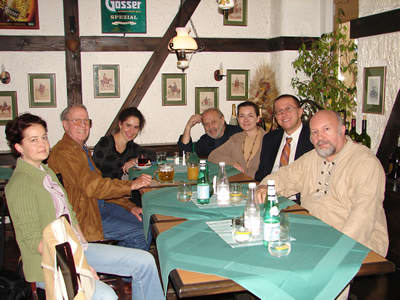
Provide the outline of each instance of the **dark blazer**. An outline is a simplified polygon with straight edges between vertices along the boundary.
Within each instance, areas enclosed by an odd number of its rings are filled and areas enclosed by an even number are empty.
[[[260,182],[264,177],[270,174],[273,168],[276,158],[281,142],[284,132],[283,128],[279,128],[275,130],[270,132],[263,137],[261,154],[259,167],[255,175],[255,179]],[[300,134],[295,154],[295,160],[297,159],[305,153],[313,149],[314,148],[310,140],[310,130],[308,124],[303,123],[303,127]]]

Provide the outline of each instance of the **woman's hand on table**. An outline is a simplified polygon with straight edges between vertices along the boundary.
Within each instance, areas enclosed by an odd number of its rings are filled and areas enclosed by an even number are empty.
[[[150,186],[152,179],[153,178],[149,175],[147,174],[143,174],[139,176],[139,177],[132,181],[131,188],[131,190],[137,190],[143,187],[145,187]]]
[[[130,168],[132,168],[132,167],[137,165],[137,158],[134,158],[128,161],[123,165],[122,170],[124,174],[127,174]]]
[[[256,196],[256,202],[259,204],[263,204],[266,197],[267,191],[267,186],[265,185],[260,185],[257,187]]]
[[[138,207],[134,206],[136,207],[131,208],[130,212],[140,221],[142,221],[142,216],[141,218],[142,212],[142,208]]]

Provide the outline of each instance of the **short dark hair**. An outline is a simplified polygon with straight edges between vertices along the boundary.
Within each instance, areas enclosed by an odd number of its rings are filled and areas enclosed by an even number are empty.
[[[25,130],[34,124],[42,125],[47,133],[47,125],[45,121],[38,116],[26,113],[19,116],[13,120],[7,122],[5,130],[6,138],[10,147],[14,154],[18,157],[21,155],[15,148],[15,144],[20,144],[24,137],[23,135]]]
[[[288,97],[293,99],[297,107],[300,108],[301,106],[300,101],[296,96],[289,94],[283,94],[279,96],[276,99],[275,98],[273,103],[275,108],[275,103],[279,100],[283,98],[284,98]]]
[[[259,116],[259,110],[257,105],[253,102],[249,101],[245,101],[245,102],[240,103],[237,108],[237,113],[239,116],[239,109],[243,107],[253,107],[255,111],[257,116]]]
[[[135,107],[131,107],[127,108],[122,111],[121,112],[118,117],[119,122],[123,123],[127,119],[132,116],[138,118],[139,122],[139,131],[140,131],[144,128],[145,124],[145,119],[142,113]]]

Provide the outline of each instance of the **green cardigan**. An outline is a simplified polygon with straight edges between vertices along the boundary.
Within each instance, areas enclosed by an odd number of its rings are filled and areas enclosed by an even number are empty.
[[[16,239],[20,249],[23,263],[23,268],[25,277],[28,282],[44,281],[43,273],[41,267],[41,256],[38,250],[38,246],[42,238],[42,232],[44,228],[56,218],[53,200],[50,193],[44,188],[43,183],[44,178],[47,174],[51,176],[52,180],[59,183],[55,173],[49,168],[42,164],[44,171],[39,169],[19,158],[13,174],[5,188],[7,202],[11,218],[15,229]],[[68,205],[73,224],[77,224],[75,215],[68,201]],[[60,183],[60,185],[66,197],[68,196]]]

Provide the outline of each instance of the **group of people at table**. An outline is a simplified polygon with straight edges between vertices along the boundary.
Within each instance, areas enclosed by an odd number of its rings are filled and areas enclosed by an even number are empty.
[[[18,157],[16,167],[6,187],[6,195],[8,206],[21,252],[25,277],[28,282],[36,282],[39,287],[44,287],[44,278],[41,263],[43,247],[42,232],[47,225],[64,214],[69,215],[72,226],[80,241],[95,281],[94,299],[118,299],[113,289],[98,279],[96,272],[123,276],[132,286],[132,299],[164,299],[155,261],[148,251],[151,241],[151,235],[145,238],[140,203],[140,189],[149,186],[152,180],[150,175],[143,174],[133,180],[122,180],[123,175],[132,167],[136,166],[138,153],[145,150],[133,141],[145,126],[145,119],[139,110],[133,107],[123,110],[119,116],[119,130],[112,135],[102,137],[95,147],[92,155],[85,145],[92,125],[87,109],[82,105],[75,104],[66,108],[60,116],[65,135],[50,151],[46,122],[38,116],[26,113],[7,123],[6,137],[11,149]],[[178,142],[179,150],[190,152],[194,149],[200,157],[207,157],[210,162],[218,163],[222,161],[259,182],[256,196],[258,203],[263,203],[266,195],[266,183],[268,179],[275,179],[277,193],[284,196],[300,195],[301,205],[313,215],[381,255],[385,257],[388,246],[388,238],[385,214],[383,208],[385,173],[379,161],[369,149],[352,141],[345,133],[345,127],[339,115],[331,111],[319,111],[311,119],[309,124],[303,123],[301,118],[303,111],[296,96],[284,94],[274,100],[274,115],[280,128],[267,133],[257,125],[260,116],[257,106],[252,102],[246,101],[238,105],[237,116],[239,126],[227,125],[223,115],[218,109],[212,108],[190,117]],[[190,130],[199,123],[203,125],[205,133],[193,146]],[[105,239],[118,240],[117,246],[95,242]]]

